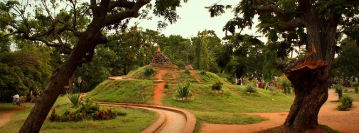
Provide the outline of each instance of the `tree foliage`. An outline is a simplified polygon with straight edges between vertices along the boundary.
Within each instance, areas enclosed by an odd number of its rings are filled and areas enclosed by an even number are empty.
[[[11,96],[18,94],[23,96],[27,94],[31,91],[35,93],[43,90],[46,86],[50,78],[53,69],[52,68],[49,63],[50,59],[50,52],[48,48],[36,48],[29,46],[27,48],[23,48],[20,50],[13,52],[2,52],[0,55],[0,66],[1,64],[0,70],[1,76],[0,83],[1,87],[0,92],[2,94],[1,101],[10,101],[12,100]]]

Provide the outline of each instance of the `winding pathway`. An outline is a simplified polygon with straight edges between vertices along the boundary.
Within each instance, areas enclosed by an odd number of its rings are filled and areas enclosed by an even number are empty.
[[[158,119],[151,125],[146,129],[141,132],[144,133],[155,133],[153,132],[160,133],[192,133],[195,127],[196,121],[195,115],[185,110],[170,107],[158,106],[154,105],[138,104],[118,103],[102,102],[98,102],[99,104],[106,105],[113,105],[131,107],[145,109],[157,112],[159,115]]]

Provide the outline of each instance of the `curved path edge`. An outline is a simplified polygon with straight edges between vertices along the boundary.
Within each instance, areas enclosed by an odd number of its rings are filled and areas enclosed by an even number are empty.
[[[126,106],[143,107],[159,109],[167,110],[179,113],[183,115],[185,117],[186,121],[185,127],[183,128],[182,133],[192,133],[194,130],[196,123],[196,119],[195,115],[188,111],[176,108],[161,106],[150,105],[144,104],[139,104],[121,103],[103,102],[97,102],[100,104],[117,105]],[[165,121],[165,117],[164,114],[159,113],[159,116],[157,120],[147,128],[141,132],[147,131],[145,132],[153,132],[157,131],[157,129],[161,128]]]

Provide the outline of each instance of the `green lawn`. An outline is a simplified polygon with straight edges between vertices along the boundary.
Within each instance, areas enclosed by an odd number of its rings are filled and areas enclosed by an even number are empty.
[[[154,90],[154,85],[153,81],[149,80],[106,80],[95,88],[95,89],[87,94],[86,97],[90,97],[95,101],[116,102],[137,103],[142,103],[151,104],[152,102],[152,98]]]
[[[86,132],[97,133],[109,133],[111,132],[122,133],[139,132],[143,130],[153,123],[157,118],[158,114],[154,112],[146,110],[140,109],[129,108],[117,106],[101,106],[102,110],[103,109],[111,108],[113,110],[123,112],[127,114],[126,116],[122,116],[112,120],[106,121],[94,121],[72,122],[53,122],[45,121],[42,127],[40,132],[51,133],[73,132],[78,133]],[[13,115],[8,123],[1,127],[0,128],[1,133],[11,133],[18,132],[24,122],[29,114],[32,108],[26,109],[28,110],[21,111]],[[76,111],[73,107],[72,109],[70,104],[65,104],[68,103],[66,97],[59,97],[53,107],[59,115],[68,110]],[[30,107],[33,107],[33,104],[26,104]],[[59,106],[57,105],[62,104]]]
[[[0,103],[0,111],[11,110],[16,109],[20,109],[21,107],[17,105],[13,105],[13,103]]]

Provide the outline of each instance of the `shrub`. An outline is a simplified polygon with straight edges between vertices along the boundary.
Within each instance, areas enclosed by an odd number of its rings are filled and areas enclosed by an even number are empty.
[[[291,93],[291,84],[290,80],[288,80],[283,74],[282,76],[278,78],[278,85],[279,87],[283,86],[284,90],[284,93],[287,94]]]
[[[178,85],[178,89],[177,92],[179,93],[179,97],[182,98],[183,101],[185,97],[186,98],[189,96],[190,92],[190,83],[187,83],[183,86],[182,87],[179,83]]]
[[[349,90],[348,89],[344,89],[344,93],[349,93]]]
[[[166,81],[164,88],[169,88],[169,86],[167,82]]]
[[[184,68],[185,66],[185,62],[181,60],[176,60],[178,61],[173,61],[173,64],[178,66],[180,68]]]
[[[355,93],[359,93],[359,91],[358,87],[355,87]]]
[[[342,111],[347,110],[352,107],[353,98],[349,97],[348,95],[344,95],[339,101],[342,103],[337,107],[337,109]]]
[[[222,83],[219,81],[217,82],[216,83],[212,85],[212,90],[217,90],[217,91],[221,90],[223,83]]]
[[[340,100],[341,96],[342,98],[343,90],[343,86],[339,84],[335,84],[334,86],[336,94],[337,92]]]
[[[201,75],[205,75],[206,74],[206,70],[205,72],[204,70],[200,72]]]
[[[71,106],[75,108],[78,107],[81,101],[81,94],[80,93],[77,93],[73,94],[69,94],[68,97],[71,102],[73,106]]]
[[[75,112],[80,113],[82,113],[91,114],[95,112],[100,110],[99,105],[97,103],[91,102],[93,101],[89,98],[88,98],[84,101],[86,102],[81,103],[81,107]]]
[[[150,75],[154,74],[155,71],[154,71],[153,67],[145,67],[144,75],[146,76],[150,76]]]
[[[65,112],[60,116],[57,114],[55,109],[53,110],[51,115],[49,118],[50,121],[63,122],[74,122],[86,120],[104,120],[115,119],[117,115],[118,116],[123,116],[127,114],[119,112],[114,111],[111,109],[107,109],[107,111],[103,110],[100,110],[100,109],[97,103],[94,103],[91,101],[86,100],[86,102],[82,104],[81,105],[80,109],[79,109],[74,112],[67,111]]]
[[[353,87],[358,87],[358,82],[350,82],[352,88]]]
[[[254,85],[252,84],[247,84],[245,88],[246,88],[246,91],[250,93],[255,92],[257,91]]]
[[[191,73],[189,69],[186,69],[185,72],[186,74],[190,74]]]
[[[277,95],[279,93],[277,89],[273,86],[269,86],[268,89],[268,91],[269,89],[272,95]]]

